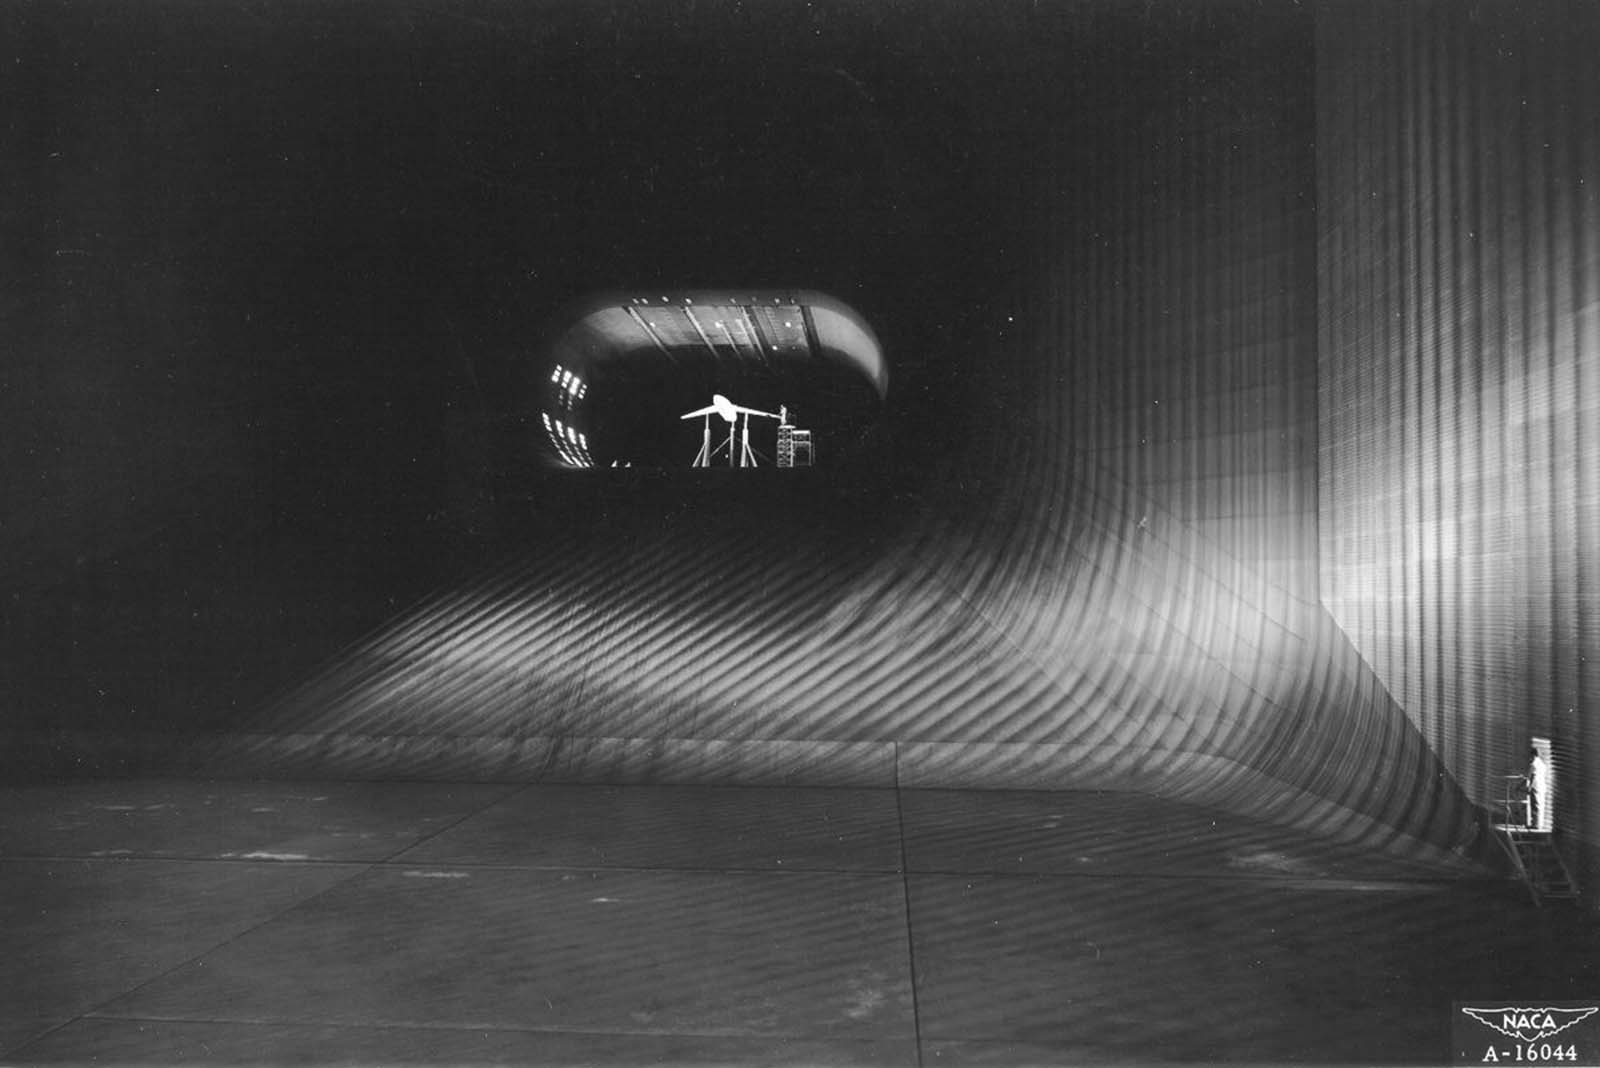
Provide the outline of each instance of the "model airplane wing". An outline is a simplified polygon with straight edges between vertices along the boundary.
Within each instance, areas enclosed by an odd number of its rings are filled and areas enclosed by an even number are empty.
[[[779,419],[780,415],[738,405],[721,394],[714,394],[712,405],[682,415],[679,419],[686,420],[716,414],[730,424],[736,422],[740,414]]]

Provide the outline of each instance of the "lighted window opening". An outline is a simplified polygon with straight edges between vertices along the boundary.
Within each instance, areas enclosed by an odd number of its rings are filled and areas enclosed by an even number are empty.
[[[653,297],[635,295],[598,296],[547,351],[546,374],[557,391],[544,393],[531,407],[549,412],[548,438],[536,446],[551,466],[592,465],[602,455],[607,463],[637,461],[647,454],[669,468],[680,447],[688,458],[690,431],[669,426],[664,415],[658,427],[648,415],[653,374],[663,380],[662,397],[683,395],[683,408],[704,407],[704,399],[689,395],[687,384],[698,376],[711,389],[745,390],[734,397],[776,414],[779,400],[801,399],[772,392],[790,390],[818,397],[824,432],[831,441],[835,421],[850,434],[843,463],[856,462],[867,447],[859,426],[871,413],[874,400],[862,386],[875,390],[881,403],[886,377],[881,348],[858,313],[823,294],[805,293],[803,304],[793,295],[718,293],[708,298],[678,293]],[[762,452],[761,441],[772,442],[771,428],[758,417],[737,430],[738,445],[730,451],[727,432],[713,425],[711,447],[702,450],[732,461],[732,466],[778,466]],[[596,373],[604,406],[590,414],[586,373]],[[598,428],[592,455],[586,433],[565,421],[570,418]],[[562,351],[580,361],[583,372],[556,361]],[[798,460],[804,465],[807,453],[802,443]]]
[[[1530,740],[1529,767],[1527,772],[1528,812],[1527,824],[1530,829],[1549,834],[1553,830],[1554,804],[1556,781],[1550,738],[1534,736]]]

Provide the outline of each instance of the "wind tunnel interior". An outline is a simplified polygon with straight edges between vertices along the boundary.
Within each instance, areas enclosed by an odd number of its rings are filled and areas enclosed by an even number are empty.
[[[9,499],[29,502],[6,528],[11,752],[28,768],[310,775],[1130,789],[1205,801],[1374,845],[1438,852],[1479,848],[1486,773],[1519,729],[1516,711],[1415,701],[1373,665],[1382,619],[1326,609],[1329,470],[1363,453],[1327,454],[1347,401],[1324,390],[1337,360],[1333,279],[1388,254],[1344,236],[1366,216],[1319,216],[1349,177],[1318,140],[1383,112],[1347,78],[1413,28],[1376,8],[1346,17],[1237,5],[723,5],[292,8],[270,14],[143,4],[4,14],[28,54],[4,74],[15,209],[2,218],[17,372],[7,400]],[[590,294],[730,287],[832,293],[871,324],[893,369],[888,390],[841,463],[789,484],[683,471],[552,471],[538,459],[542,335]],[[1548,573],[1578,592],[1571,612],[1545,618],[1569,649],[1592,625],[1593,568],[1554,552]],[[659,394],[669,420],[710,398],[654,372],[623,385],[629,411]],[[1596,828],[1592,782],[1570,774],[1569,826],[1591,856]],[[1562,425],[1593,438],[1595,375],[1584,375]],[[1573,122],[1555,180],[1579,174],[1594,152]],[[1570,709],[1593,701],[1594,671],[1571,657]],[[1577,713],[1559,746],[1573,769],[1593,742]],[[1570,56],[1551,97],[1586,108]],[[1562,507],[1593,515],[1593,474],[1582,475]],[[1392,190],[1410,196],[1430,172],[1419,166]],[[1571,476],[1555,455],[1538,468],[1557,483]]]

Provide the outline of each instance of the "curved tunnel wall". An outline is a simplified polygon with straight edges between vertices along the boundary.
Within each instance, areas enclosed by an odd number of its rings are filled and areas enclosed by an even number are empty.
[[[844,77],[815,78],[850,100],[883,168],[805,195],[863,146],[793,153],[783,197],[757,201],[740,223],[795,248],[801,283],[840,293],[881,329],[900,395],[924,404],[932,382],[958,392],[958,428],[930,419],[897,444],[903,467],[882,493],[853,497],[814,481],[783,499],[597,479],[539,499],[536,530],[481,573],[402,614],[255,718],[237,715],[206,736],[132,739],[155,761],[223,773],[639,778],[1144,789],[1207,801],[1371,841],[1454,849],[1475,830],[1448,712],[1430,726],[1368,651],[1369,634],[1318,602],[1337,560],[1318,561],[1332,518],[1316,499],[1342,425],[1316,384],[1336,369],[1326,225],[1319,283],[1317,194],[1335,203],[1343,160],[1318,147],[1312,129],[1367,121],[1341,97],[1338,40],[1305,14],[1191,4],[1144,11],[959,5],[923,25],[866,26]],[[582,292],[612,284],[619,263],[657,284],[667,267],[768,264],[776,240],[739,244],[734,229],[680,226],[774,173],[766,158],[737,156],[752,130],[698,119],[743,84],[727,71],[652,73],[678,95],[588,70],[555,39],[453,22],[425,40],[403,19],[386,24],[376,67],[353,62],[374,46],[364,16],[341,15],[327,46],[299,62],[341,73],[281,99],[325,120],[262,142],[297,168],[270,172],[242,154],[241,174],[274,174],[256,227],[276,236],[281,204],[321,191],[311,222],[287,230],[279,263],[317,263],[329,222],[349,218],[336,267],[312,276],[341,342],[285,357],[297,383],[340,373],[364,383],[415,373],[402,398],[429,412],[431,353],[373,329],[400,294],[437,293],[431,306],[493,311],[476,280],[559,276]],[[662,17],[642,29],[569,14],[575,32],[621,36],[620,71],[725,28]],[[403,218],[433,218],[390,272],[359,280]],[[740,78],[763,47],[787,52],[814,29],[802,24],[790,38],[741,25]],[[383,145],[406,149],[375,201],[364,161]],[[604,144],[621,129],[640,143],[556,167],[560,146]],[[386,130],[366,121],[376,99],[406,89]],[[310,422],[338,442],[353,438],[337,410]],[[186,120],[202,133],[219,121],[197,104]],[[427,440],[397,413],[395,435]],[[367,456],[349,477],[388,469]],[[370,376],[350,351],[384,365]]]
[[[1012,401],[1032,416],[1027,429],[985,457],[996,501],[965,537],[939,534],[941,572],[1033,658],[1098,681],[1096,699],[1056,710],[1065,722],[1094,720],[1108,749],[1145,747],[1165,756],[1166,788],[1209,791],[1232,775],[1255,786],[1238,794],[1245,807],[1271,808],[1298,789],[1400,826],[1455,840],[1473,820],[1458,789],[1317,600],[1317,374],[1312,51],[1305,21],[1260,22],[1177,71],[1117,84],[1086,81],[1050,140],[1032,214],[1047,237],[1035,246],[1028,363],[1035,374]]]
[[[1524,771],[1529,736],[1550,736],[1557,776],[1556,825],[1581,856],[1580,884],[1600,880],[1600,707],[1600,462],[1600,75],[1592,59],[1600,39],[1600,13],[1590,4],[1482,5],[1470,17],[1456,4],[1338,5],[1319,22],[1322,588],[1325,601],[1359,651],[1466,790],[1487,801],[1499,792],[1500,776]]]
[[[250,756],[287,766],[415,774],[810,781],[1029,788],[1112,787],[1180,795],[1375,843],[1404,838],[1414,848],[1464,849],[1477,832],[1475,808],[1317,600],[1315,170],[1310,20],[1290,19],[1234,37],[1213,64],[1132,66],[1122,84],[1081,83],[1099,106],[1044,104],[1055,122],[1018,194],[1028,198],[1029,281],[1017,300],[1022,335],[975,358],[1005,370],[982,403],[998,414],[958,455],[918,514],[868,537],[860,515],[830,526],[822,497],[751,509],[652,507],[611,495],[599,520],[424,606],[279,704]]]

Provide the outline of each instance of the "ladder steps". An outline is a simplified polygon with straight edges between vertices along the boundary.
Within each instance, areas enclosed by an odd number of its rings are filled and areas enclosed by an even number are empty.
[[[1502,841],[1508,844],[1520,878],[1527,886],[1535,902],[1539,904],[1546,900],[1577,900],[1579,896],[1577,887],[1562,857],[1547,833],[1524,831],[1508,827],[1501,827],[1504,834]]]

